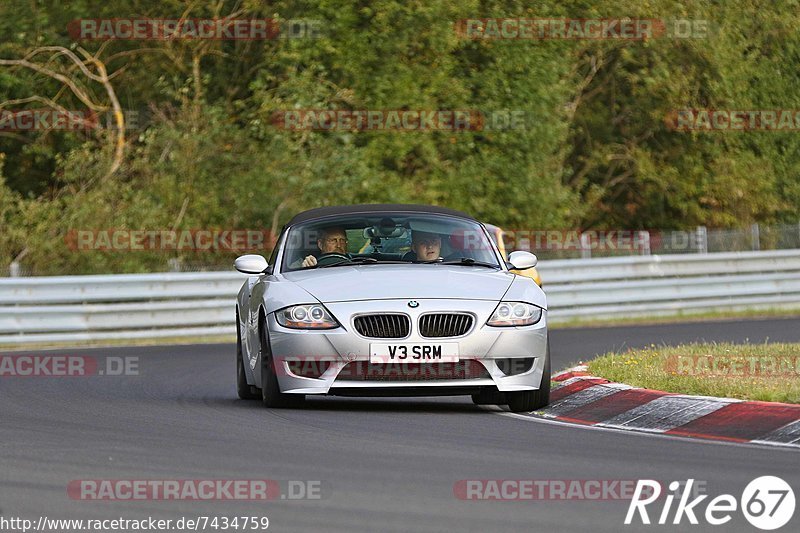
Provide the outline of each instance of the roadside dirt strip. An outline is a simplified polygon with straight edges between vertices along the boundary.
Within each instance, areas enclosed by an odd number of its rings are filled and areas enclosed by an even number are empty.
[[[686,395],[633,387],[589,375],[583,365],[553,376],[554,386],[549,407],[535,413],[544,417],[567,422],[608,428],[736,442],[795,447],[800,449],[800,405],[740,400],[734,399]]]

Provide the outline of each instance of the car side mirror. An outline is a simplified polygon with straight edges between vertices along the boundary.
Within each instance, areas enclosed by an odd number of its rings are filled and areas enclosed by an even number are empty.
[[[237,258],[234,263],[234,268],[241,273],[251,275],[256,275],[266,273],[272,274],[272,268],[263,256],[255,254],[248,254]]]
[[[508,263],[510,263],[515,270],[524,270],[532,268],[536,266],[538,262],[538,258],[532,253],[524,251],[515,251],[510,254],[508,258]]]

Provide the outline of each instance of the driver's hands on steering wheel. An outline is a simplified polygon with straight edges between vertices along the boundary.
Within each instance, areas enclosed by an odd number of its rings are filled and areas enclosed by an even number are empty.
[[[312,267],[317,265],[317,261],[316,257],[312,255],[309,255],[303,259],[302,266],[305,268]]]

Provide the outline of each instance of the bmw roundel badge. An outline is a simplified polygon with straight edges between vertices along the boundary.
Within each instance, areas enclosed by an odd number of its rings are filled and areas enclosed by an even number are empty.
[[[408,306],[411,308],[416,308],[420,305],[419,304],[417,301],[413,300],[408,302]]]

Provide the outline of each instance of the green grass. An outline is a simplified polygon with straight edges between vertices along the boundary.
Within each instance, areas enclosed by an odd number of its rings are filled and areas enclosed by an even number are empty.
[[[719,344],[693,344],[670,347],[653,345],[644,349],[635,349],[619,354],[609,353],[588,362],[589,371],[592,375],[634,386],[670,392],[696,395],[790,403],[800,403],[800,344],[749,344],[739,345],[723,343]]]

